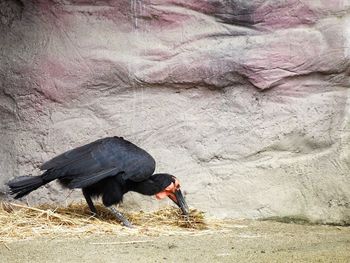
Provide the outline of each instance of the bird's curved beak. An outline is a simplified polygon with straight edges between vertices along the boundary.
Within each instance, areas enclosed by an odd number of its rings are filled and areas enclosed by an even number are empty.
[[[189,213],[189,208],[184,198],[180,189],[179,189],[174,192],[175,198],[173,198],[170,194],[169,197],[182,211],[184,215],[188,215]]]

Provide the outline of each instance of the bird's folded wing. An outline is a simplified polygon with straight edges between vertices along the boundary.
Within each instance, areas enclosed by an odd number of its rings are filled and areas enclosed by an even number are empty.
[[[155,167],[155,161],[147,152],[133,144],[119,137],[108,137],[74,149],[57,156],[44,164],[40,169],[47,170],[44,177],[49,181],[60,178],[68,187],[73,188],[85,187],[95,183],[106,177],[117,175],[121,176],[125,180],[129,179],[137,182],[142,181],[148,178],[153,174]]]
[[[114,176],[120,172],[120,169],[116,167],[106,169],[99,172],[85,175],[81,176],[76,176],[71,180],[67,186],[70,188],[83,188],[93,184],[105,178],[110,176]]]

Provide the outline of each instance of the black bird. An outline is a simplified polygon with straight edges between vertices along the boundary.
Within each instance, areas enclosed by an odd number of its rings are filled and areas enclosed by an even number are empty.
[[[24,196],[44,185],[56,179],[64,186],[71,189],[80,187],[90,209],[94,213],[98,213],[91,198],[101,196],[104,205],[111,210],[114,215],[126,226],[131,226],[130,222],[118,211],[112,206],[121,202],[125,193],[132,191],[147,195],[155,195],[159,200],[167,196],[179,206],[184,214],[188,214],[188,207],[181,192],[179,182],[174,175],[166,174],[153,174],[155,167],[155,161],[152,156],[142,149],[121,137],[107,137],[77,148],[71,150],[57,156],[43,164],[40,169],[45,171],[41,176],[23,176],[17,177],[7,183],[10,189],[10,193],[14,195],[16,199]]]

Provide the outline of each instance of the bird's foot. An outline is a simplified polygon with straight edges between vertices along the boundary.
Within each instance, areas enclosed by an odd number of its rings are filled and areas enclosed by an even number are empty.
[[[134,227],[131,223],[123,214],[113,207],[108,207],[110,210],[116,217],[119,221],[121,221],[123,226],[130,228],[134,228]]]
[[[132,223],[127,220],[122,222],[123,226],[127,227],[128,228],[134,229],[135,228],[134,225],[130,224]]]
[[[91,214],[91,217],[95,218],[99,218],[100,217],[98,213],[93,212],[89,213]]]

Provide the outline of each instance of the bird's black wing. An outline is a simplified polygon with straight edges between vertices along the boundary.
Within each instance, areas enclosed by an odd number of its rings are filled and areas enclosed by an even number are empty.
[[[153,174],[155,167],[155,161],[147,152],[122,138],[116,137],[108,137],[74,149],[60,155],[43,164],[41,170],[49,170],[48,177],[52,176],[65,182],[66,185],[71,188],[82,188],[93,184],[109,176],[121,176],[125,179],[137,181],[143,181]]]

